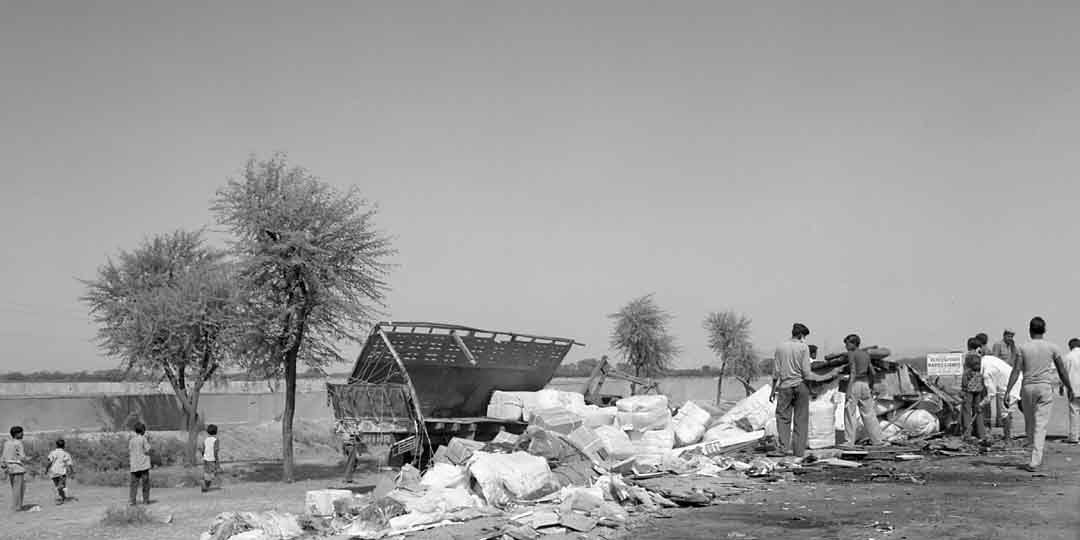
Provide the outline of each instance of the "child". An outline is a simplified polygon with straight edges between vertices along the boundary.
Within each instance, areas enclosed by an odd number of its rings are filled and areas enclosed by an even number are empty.
[[[52,480],[57,491],[57,497],[56,504],[59,505],[64,503],[68,499],[66,487],[67,479],[68,475],[74,472],[72,456],[65,449],[65,443],[64,439],[58,439],[55,444],[56,448],[49,453],[47,457],[48,463],[48,472]]]
[[[219,451],[219,441],[217,437],[218,430],[217,425],[211,424],[205,427],[208,435],[203,442],[203,457],[204,471],[202,492],[205,493],[209,491],[212,483],[215,478],[218,471]]]
[[[961,382],[962,400],[962,415],[961,419],[962,435],[965,438],[971,437],[973,427],[976,438],[983,439],[985,435],[985,429],[983,423],[983,409],[982,404],[986,396],[986,390],[981,372],[982,357],[980,351],[982,344],[979,339],[974,337],[967,340],[968,351],[964,357],[964,369]]]
[[[149,442],[145,435],[145,425],[141,422],[136,422],[134,426],[135,435],[129,440],[130,483],[129,502],[131,506],[136,506],[136,497],[141,482],[143,503],[150,504],[150,471],[151,467]]]
[[[5,441],[0,456],[0,466],[7,474],[12,491],[12,507],[15,512],[22,511],[25,492],[25,453],[22,440],[24,433],[22,426],[15,426],[10,429],[11,440]]]

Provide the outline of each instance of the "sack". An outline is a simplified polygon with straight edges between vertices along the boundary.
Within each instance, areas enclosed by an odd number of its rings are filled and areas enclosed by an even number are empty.
[[[537,491],[549,481],[551,473],[546,459],[523,452],[518,452],[511,454],[493,454],[482,452],[475,452],[471,458],[468,470],[479,486],[482,495],[489,504],[498,507],[504,507],[516,499]]]
[[[582,418],[565,408],[559,407],[545,409],[535,411],[532,418],[531,423],[538,427],[566,435],[579,427],[583,424]]]
[[[915,437],[932,434],[940,430],[940,426],[939,421],[936,416],[925,410],[917,409],[904,412],[892,419],[892,422],[900,426],[903,433],[908,436]]]
[[[679,410],[673,419],[672,423],[674,427],[677,446],[684,446],[696,443],[700,441],[706,430],[707,425],[711,418],[709,413],[692,402],[686,402]]]
[[[624,459],[632,456],[634,452],[634,447],[630,439],[624,431],[614,426],[599,426],[593,430],[602,443],[607,453],[613,459]]]
[[[568,439],[572,445],[583,453],[592,461],[597,462],[606,460],[609,455],[604,445],[604,441],[598,436],[594,430],[584,426],[576,429],[568,435]]]
[[[632,440],[634,451],[634,456],[646,456],[659,458],[668,453],[674,448],[675,440],[674,430],[668,429],[661,429],[659,430],[651,430],[643,432],[631,432],[632,436],[638,436],[637,440]]]
[[[573,411],[580,411],[585,409],[584,396],[576,392],[569,392],[550,389],[544,389],[534,393],[535,397],[524,405],[522,418],[524,421],[531,422],[536,411],[546,409],[561,408]]]
[[[421,479],[420,484],[427,487],[436,489],[466,487],[468,486],[468,472],[463,468],[455,465],[444,463],[435,463],[429,470],[425,472]]]
[[[771,392],[771,385],[765,385],[749,396],[738,402],[713,425],[723,425],[736,426],[740,422],[751,429],[747,431],[755,431],[763,429],[770,419],[775,417],[776,404],[768,399]]]
[[[346,501],[351,500],[354,496],[352,491],[346,490],[325,489],[323,490],[317,490],[307,491],[305,495],[305,510],[309,515],[322,517],[335,515],[335,501],[341,500]]]
[[[623,412],[621,411],[617,413],[616,420],[620,428],[626,431],[633,431],[642,432],[650,430],[663,429],[669,428],[671,423],[671,415],[667,409],[655,409],[632,412]]]
[[[666,395],[637,395],[619,399],[616,404],[618,411],[623,412],[627,412],[650,411],[660,409],[668,410],[668,400]]]
[[[487,416],[493,418],[508,420],[521,420],[524,416],[525,409],[535,409],[538,399],[537,392],[508,392],[496,390],[493,393],[487,409]]]
[[[809,406],[808,447],[812,449],[816,449],[833,447],[836,443],[835,416],[837,406],[833,403],[831,394],[812,401]]]
[[[594,405],[587,405],[580,413],[585,427],[593,428],[605,425],[610,425],[614,424],[617,412],[617,407],[598,407]]]

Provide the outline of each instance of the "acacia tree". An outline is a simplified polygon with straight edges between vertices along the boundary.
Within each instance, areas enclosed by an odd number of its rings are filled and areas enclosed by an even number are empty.
[[[722,312],[713,312],[706,316],[703,323],[709,348],[715,353],[720,362],[717,391],[717,402],[719,404],[724,374],[731,374],[742,384],[747,396],[754,392],[750,382],[761,374],[760,364],[754,352],[750,336],[751,318],[729,310]]]
[[[655,303],[653,296],[649,294],[632,300],[616,313],[608,315],[615,322],[610,341],[611,347],[625,358],[632,368],[636,376],[654,376],[659,375],[669,368],[681,350],[674,337],[669,333],[668,326],[672,317]]]
[[[356,187],[342,193],[299,167],[290,167],[284,154],[275,154],[265,161],[249,158],[239,178],[230,179],[218,192],[213,207],[220,223],[236,235],[232,247],[246,294],[244,351],[256,363],[253,367],[284,377],[286,385],[282,419],[283,481],[293,482],[293,427],[298,362],[315,368],[344,359],[336,346],[343,341],[361,341],[361,329],[371,324],[384,305],[389,266],[385,261],[393,252],[389,238],[373,227],[376,210],[360,197]]]
[[[199,422],[198,410],[201,390],[229,357],[230,329],[235,318],[237,289],[223,260],[223,253],[205,246],[201,232],[177,231],[150,239],[131,252],[123,251],[100,267],[96,279],[82,281],[88,290],[81,300],[89,306],[91,318],[100,325],[98,332],[99,344],[106,354],[120,359],[122,369],[129,373],[151,374],[168,380],[185,415],[188,443],[186,459],[190,465],[195,463]]]

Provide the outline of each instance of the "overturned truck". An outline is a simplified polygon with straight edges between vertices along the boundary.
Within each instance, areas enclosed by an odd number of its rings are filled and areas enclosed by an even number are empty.
[[[538,391],[547,385],[572,347],[580,344],[571,339],[478,329],[463,326],[428,322],[384,322],[376,325],[369,336],[346,384],[327,384],[328,399],[336,419],[336,430],[352,448],[366,448],[393,463],[419,460],[434,447],[454,437],[489,440],[502,430],[520,434],[525,427],[524,423],[484,417],[487,405],[493,391]]]

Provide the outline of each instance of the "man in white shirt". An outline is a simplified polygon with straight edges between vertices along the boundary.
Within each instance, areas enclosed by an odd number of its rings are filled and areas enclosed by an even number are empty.
[[[1064,362],[1071,384],[1074,389],[1080,388],[1080,339],[1074,338],[1067,342],[1070,350],[1064,357]],[[1076,444],[1080,444],[1080,397],[1076,397],[1069,402],[1069,429],[1067,442]]]
[[[995,356],[987,354],[981,357],[981,372],[986,390],[986,401],[980,406],[985,406],[987,402],[995,408],[991,416],[1003,429],[1004,437],[1006,442],[1011,441],[1012,412],[1016,409],[1020,399],[1020,384],[1015,385],[1009,400],[1007,400],[1010,405],[1006,406],[1005,392],[1012,369],[1007,362]]]

